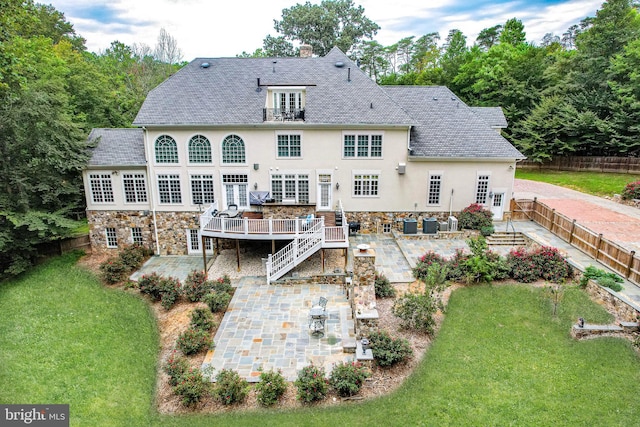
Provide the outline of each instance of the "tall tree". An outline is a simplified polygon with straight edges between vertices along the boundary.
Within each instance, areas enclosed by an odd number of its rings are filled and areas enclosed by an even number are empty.
[[[466,45],[466,36],[459,30],[455,29],[449,31],[444,47],[444,52],[441,59],[441,65],[445,81],[445,84],[451,86],[458,73],[460,68],[464,61],[468,49]],[[455,92],[456,88],[452,87]]]
[[[481,30],[476,39],[475,44],[485,51],[489,49],[494,45],[498,43],[502,29],[502,25],[495,25],[495,26]]]
[[[526,42],[526,35],[522,21],[515,18],[512,18],[507,21],[501,31],[499,38],[500,43],[506,43],[515,46]]]
[[[319,4],[313,4],[308,1],[304,4],[298,4],[282,11],[282,20],[274,20],[274,28],[288,40],[295,41],[312,46],[314,54],[324,56],[329,50],[335,46],[339,47],[343,52],[347,53],[356,45],[365,39],[371,39],[381,27],[366,17],[362,6],[355,6],[352,0],[324,0]]]

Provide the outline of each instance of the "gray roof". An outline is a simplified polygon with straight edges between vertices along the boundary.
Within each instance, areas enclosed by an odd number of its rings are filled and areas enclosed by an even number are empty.
[[[410,144],[412,151],[411,155],[417,157],[468,158],[494,158],[517,159],[526,158],[515,147],[493,129],[453,93],[448,88],[441,86],[382,86],[387,93],[415,119],[416,125],[412,130]]]
[[[267,91],[263,86],[304,86],[306,91],[305,116],[304,124],[346,124],[413,125],[413,119],[343,53],[335,47],[325,57],[305,58],[197,58],[176,73],[149,93],[133,123],[140,126],[189,125],[205,126],[263,124],[263,109],[266,104]],[[263,90],[256,90],[258,78]],[[341,67],[335,65],[339,62],[343,63]],[[208,62],[208,67],[201,66]]]
[[[94,128],[88,137],[89,143],[97,143],[96,147],[91,149],[91,157],[87,167],[96,166],[142,166],[146,165],[146,161],[144,149],[144,137],[142,129],[128,128],[122,129]]]
[[[473,112],[477,115],[490,126],[494,128],[506,128],[508,125],[506,118],[501,107],[470,107]]]

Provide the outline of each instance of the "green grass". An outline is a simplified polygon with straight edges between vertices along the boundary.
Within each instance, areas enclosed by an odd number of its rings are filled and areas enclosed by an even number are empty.
[[[605,173],[593,172],[580,172],[564,171],[544,170],[540,171],[534,170],[526,170],[516,169],[515,178],[544,182],[570,188],[582,192],[598,196],[613,196],[613,194],[621,194],[626,184],[640,180],[640,176],[628,174]]]
[[[542,290],[524,286],[486,286],[460,289],[453,293],[443,327],[419,368],[399,390],[389,396],[360,404],[348,404],[326,409],[310,408],[294,411],[264,410],[241,414],[160,416],[153,410],[153,388],[159,339],[149,310],[142,300],[130,295],[102,288],[95,278],[75,267],[72,258],[65,257],[39,267],[30,274],[0,286],[0,403],[71,403],[72,426],[109,426],[216,426],[435,425],[439,426],[494,425],[637,425],[640,409],[636,401],[640,391],[640,360],[628,341],[610,338],[576,342],[569,337],[569,327],[580,316],[594,323],[611,321],[611,317],[580,290],[572,288],[565,292],[557,317],[552,316],[552,306]]]

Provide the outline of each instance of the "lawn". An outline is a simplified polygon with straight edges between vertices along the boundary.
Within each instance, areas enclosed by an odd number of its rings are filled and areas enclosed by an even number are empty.
[[[636,401],[640,388],[640,359],[628,341],[610,338],[576,342],[569,337],[570,324],[580,315],[590,322],[609,322],[611,316],[575,288],[566,291],[557,317],[551,315],[551,305],[542,290],[524,286],[485,286],[460,289],[453,293],[442,329],[417,371],[400,390],[389,396],[364,403],[289,412],[273,410],[242,414],[161,416],[152,409],[158,337],[150,311],[142,300],[134,296],[102,287],[94,277],[74,266],[74,258],[67,256],[40,266],[26,276],[0,285],[0,403],[70,403],[72,426],[177,426],[222,425],[248,426],[351,425],[453,425],[635,425],[640,417],[640,407]]]
[[[610,173],[590,172],[557,171],[553,170],[525,170],[517,169],[515,177],[520,179],[524,179],[549,183],[573,189],[581,192],[598,196],[613,196],[613,194],[621,194],[626,184],[640,180],[640,175]]]

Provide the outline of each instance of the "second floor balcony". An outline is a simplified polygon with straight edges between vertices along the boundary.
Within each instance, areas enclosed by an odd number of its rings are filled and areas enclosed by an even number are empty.
[[[281,122],[290,121],[305,121],[305,109],[292,109],[286,110],[274,108],[263,108],[263,121],[283,121]]]

